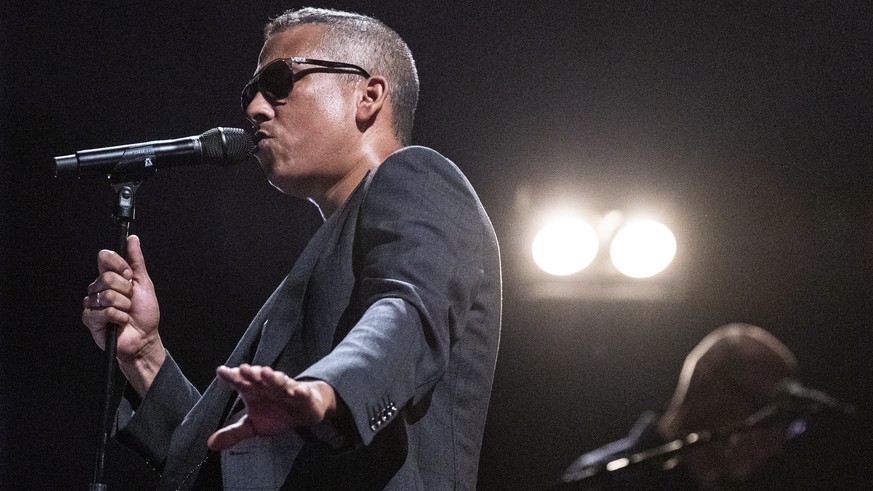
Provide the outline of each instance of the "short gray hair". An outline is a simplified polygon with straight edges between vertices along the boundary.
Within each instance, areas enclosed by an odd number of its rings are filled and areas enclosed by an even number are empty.
[[[379,75],[388,78],[392,103],[393,125],[394,134],[401,145],[410,145],[414,119],[419,93],[419,82],[415,63],[409,48],[398,34],[379,20],[360,14],[321,8],[304,8],[296,10],[288,10],[265,25],[265,40],[277,33],[305,24],[325,24],[327,34],[325,48],[331,55],[341,59],[332,60],[360,65],[372,75]]]

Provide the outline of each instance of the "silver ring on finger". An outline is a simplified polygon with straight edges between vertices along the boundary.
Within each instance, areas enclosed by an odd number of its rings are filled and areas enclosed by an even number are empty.
[[[98,309],[103,307],[100,300],[100,293],[102,293],[98,291],[96,294],[96,301]]]

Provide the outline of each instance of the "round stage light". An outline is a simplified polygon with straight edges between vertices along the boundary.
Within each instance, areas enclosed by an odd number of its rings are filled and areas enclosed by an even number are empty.
[[[652,276],[661,272],[671,263],[675,256],[677,246],[675,237],[671,230],[665,225],[655,221],[648,220],[628,224],[618,231],[614,237],[610,249],[611,261],[618,271],[627,276],[635,278],[644,278]]]
[[[583,221],[576,219],[562,219],[553,222],[542,229],[535,237],[532,246],[533,259],[537,266],[547,273],[558,276],[566,276],[582,270],[589,266],[597,254],[599,242],[598,236],[592,227]]]

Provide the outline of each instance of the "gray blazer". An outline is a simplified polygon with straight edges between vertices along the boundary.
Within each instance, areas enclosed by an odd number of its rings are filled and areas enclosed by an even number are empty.
[[[343,208],[328,219],[311,240],[287,276],[258,313],[226,363],[229,367],[245,363],[268,365],[296,376],[327,381],[349,409],[350,419],[269,438],[255,437],[220,454],[224,489],[474,489],[483,432],[496,360],[500,328],[501,280],[498,247],[493,228],[471,185],[453,163],[426,147],[407,147],[393,154],[357,188]],[[210,433],[241,416],[244,409],[233,390],[215,379],[201,396],[169,356],[150,389],[134,412],[125,400],[119,409],[117,439],[140,453],[163,473],[159,489],[191,489],[209,455],[205,443]]]

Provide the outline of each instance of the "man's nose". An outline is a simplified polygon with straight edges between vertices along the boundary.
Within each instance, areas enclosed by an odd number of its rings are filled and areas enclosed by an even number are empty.
[[[252,124],[257,124],[273,117],[273,110],[272,106],[259,90],[254,96],[252,100],[245,109],[246,117]]]

